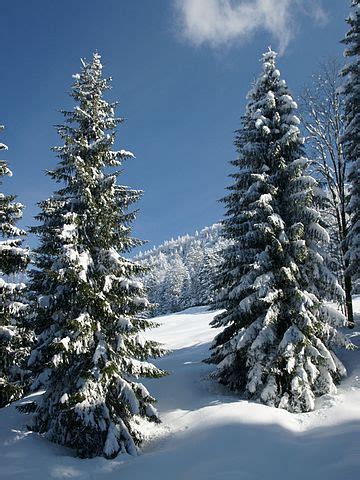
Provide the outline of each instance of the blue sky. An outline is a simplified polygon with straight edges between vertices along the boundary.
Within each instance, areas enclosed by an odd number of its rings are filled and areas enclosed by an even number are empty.
[[[149,240],[149,247],[177,235],[193,232],[222,218],[222,206],[217,200],[223,196],[231,169],[228,162],[235,157],[233,137],[244,109],[246,94],[254,77],[259,73],[261,53],[270,45],[283,51],[278,62],[280,70],[296,97],[321,61],[332,55],[342,56],[342,46],[338,43],[346,31],[345,19],[351,1],[337,0],[235,0],[11,0],[2,0],[0,37],[1,53],[1,103],[0,122],[7,126],[0,139],[9,146],[6,156],[15,175],[3,183],[4,191],[16,193],[20,201],[26,205],[23,224],[31,225],[37,209],[36,203],[50,195],[56,186],[43,172],[55,166],[56,158],[49,148],[60,141],[53,126],[63,121],[58,109],[72,106],[69,94],[73,74],[79,71],[80,57],[89,58],[94,50],[101,52],[106,74],[113,77],[113,87],[109,99],[120,101],[118,113],[127,119],[118,132],[119,147],[133,151],[137,157],[126,164],[122,183],[145,190],[134,231],[138,237]]]

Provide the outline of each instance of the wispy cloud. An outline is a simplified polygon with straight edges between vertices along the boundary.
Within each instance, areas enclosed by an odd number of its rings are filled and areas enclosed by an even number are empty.
[[[307,15],[314,21],[321,24],[327,21],[327,15],[318,0],[174,0],[181,32],[181,35],[195,45],[209,44],[213,47],[217,47],[237,41],[247,41],[251,35],[260,30],[269,32],[277,43],[277,47],[282,53],[296,33],[298,15]]]

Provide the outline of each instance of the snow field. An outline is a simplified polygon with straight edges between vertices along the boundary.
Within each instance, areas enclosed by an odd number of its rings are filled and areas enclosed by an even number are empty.
[[[169,355],[156,361],[156,365],[168,371],[170,375],[161,379],[148,379],[143,382],[159,401],[157,406],[163,422],[155,432],[149,432],[149,439],[143,446],[141,455],[137,457],[120,455],[112,461],[99,458],[83,460],[74,457],[72,451],[52,444],[25,429],[27,417],[18,413],[13,405],[0,411],[0,480],[20,479],[24,480],[62,479],[131,480],[151,479],[162,480],[301,480],[354,480],[360,467],[360,351],[341,352],[340,357],[348,368],[348,378],[340,385],[337,395],[327,395],[317,400],[317,409],[312,413],[296,414],[240,399],[208,378],[213,366],[201,362],[208,354],[208,349],[216,331],[208,326],[215,314],[204,307],[196,307],[174,314],[158,317],[161,326],[147,334],[173,350]],[[360,346],[360,326],[349,333],[353,341]],[[360,314],[360,296],[355,301],[355,310]]]

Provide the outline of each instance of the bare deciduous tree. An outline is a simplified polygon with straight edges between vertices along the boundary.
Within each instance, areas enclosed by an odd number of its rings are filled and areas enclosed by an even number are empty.
[[[326,212],[329,222],[329,227],[333,245],[333,252],[337,256],[338,270],[345,292],[346,304],[345,306],[350,328],[354,326],[351,292],[352,287],[351,277],[345,274],[347,266],[346,253],[347,249],[346,242],[346,237],[349,226],[349,221],[346,211],[347,196],[346,175],[346,164],[341,141],[344,127],[343,118],[344,105],[343,98],[339,92],[341,81],[339,74],[341,65],[337,58],[332,58],[321,64],[317,73],[312,76],[312,82],[303,90],[301,108],[304,125],[308,135],[308,142],[312,151],[313,167],[328,196],[328,208]]]

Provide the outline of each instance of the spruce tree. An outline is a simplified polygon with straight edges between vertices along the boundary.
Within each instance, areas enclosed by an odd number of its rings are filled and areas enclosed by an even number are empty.
[[[175,252],[170,259],[167,273],[164,279],[163,284],[162,301],[165,312],[175,312],[187,307],[186,306],[186,296],[190,282],[190,278],[189,273],[185,264],[179,253]]]
[[[198,266],[196,273],[193,278],[193,305],[210,305],[214,300],[215,287],[214,280],[220,259],[219,253],[212,249],[208,249],[203,256],[202,262]]]
[[[279,407],[295,412],[313,410],[315,396],[336,391],[335,383],[347,372],[332,350],[335,345],[351,346],[337,328],[345,324],[345,317],[323,302],[325,292],[334,299],[342,296],[343,292],[326,267],[319,244],[327,240],[327,233],[324,228],[317,208],[321,202],[316,181],[305,172],[309,162],[304,156],[303,140],[299,128],[300,121],[296,115],[297,106],[276,66],[276,53],[270,50],[263,55],[263,70],[248,96],[249,102],[240,128],[236,134],[235,144],[239,158],[231,163],[235,168],[229,194],[223,199],[226,206],[226,218],[223,222],[225,236],[232,242],[224,252],[219,275],[219,292],[214,307],[226,310],[214,318],[213,327],[225,327],[215,338],[211,357],[206,361],[218,364],[213,376],[227,386],[267,405]]]
[[[7,195],[0,193],[0,326],[0,408],[21,397],[28,382],[29,372],[26,367],[26,363],[32,338],[31,332],[27,327],[25,318],[28,308],[25,296],[26,287],[24,283],[19,281],[19,275],[24,274],[29,261],[29,251],[22,247],[22,237],[26,232],[15,225],[22,216],[23,205],[15,201],[16,197],[12,195]],[[12,176],[12,172],[4,160],[0,160],[0,177]],[[7,146],[0,142],[0,150],[7,150]],[[0,126],[0,131],[5,127]]]
[[[360,0],[352,0],[351,13],[347,20],[350,28],[343,41],[346,45],[345,56],[349,58],[349,62],[342,71],[342,74],[345,79],[345,83],[343,87],[343,93],[345,101],[345,131],[343,139],[343,145],[345,158],[348,165],[349,198],[348,209],[351,218],[351,222],[347,237],[348,250],[347,259],[349,263],[348,272],[353,278],[355,282],[360,280]]]
[[[145,268],[123,256],[142,242],[131,237],[131,225],[137,212],[127,210],[138,198],[142,192],[117,184],[118,167],[134,154],[128,151],[114,149],[117,125],[122,121],[114,115],[116,103],[108,103],[103,96],[110,87],[110,79],[103,78],[100,54],[95,53],[90,63],[82,62],[81,73],[76,75],[71,95],[76,104],[72,111],[63,111],[66,122],[57,128],[63,144],[54,148],[59,160],[58,166],[47,174],[62,186],[48,199],[40,203],[39,225],[33,228],[39,239],[40,245],[36,251],[36,268],[31,273],[31,286],[38,296],[35,324],[39,334],[39,341],[28,362],[37,374],[33,389],[43,386],[46,390],[37,406],[30,428],[45,435],[49,440],[75,449],[80,457],[102,456],[113,459],[120,451],[135,455],[144,436],[143,428],[147,421],[159,421],[153,399],[138,377],[160,377],[165,373],[147,361],[147,357],[158,357],[163,352],[158,343],[144,339],[142,331],[154,325],[143,317],[148,304],[143,287],[137,278]]]

